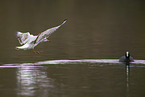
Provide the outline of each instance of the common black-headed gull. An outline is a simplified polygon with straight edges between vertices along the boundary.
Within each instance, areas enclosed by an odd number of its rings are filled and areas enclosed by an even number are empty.
[[[26,50],[32,50],[34,53],[39,54],[39,52],[35,50],[34,51],[34,47],[38,45],[38,44],[42,42],[47,42],[48,40],[49,42],[48,37],[60,27],[68,20],[65,19],[62,24],[61,24],[58,26],[48,29],[45,31],[41,33],[36,36],[33,35],[28,32],[24,33],[20,32],[17,32],[17,35],[16,35],[18,39],[19,43],[23,46],[17,46],[16,48],[17,50],[21,49]]]

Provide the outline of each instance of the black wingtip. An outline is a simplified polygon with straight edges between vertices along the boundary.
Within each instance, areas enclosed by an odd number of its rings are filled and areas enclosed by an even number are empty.
[[[67,19],[64,19],[64,21],[67,21]]]
[[[66,19],[64,19],[63,24],[68,20]]]
[[[68,19],[65,19],[60,26],[62,26],[67,20]]]

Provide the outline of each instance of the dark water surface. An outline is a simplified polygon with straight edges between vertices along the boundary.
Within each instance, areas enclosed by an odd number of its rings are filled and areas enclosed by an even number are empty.
[[[0,50],[0,97],[144,97],[145,93],[145,56],[145,1],[141,0],[93,0],[89,1],[85,0],[18,0],[12,1],[0,0],[0,45],[1,43]],[[33,34],[36,35],[48,28],[56,26],[60,24],[66,18],[68,19],[67,23],[50,36],[51,43],[41,43],[36,49],[40,51],[40,55],[36,55],[29,51],[18,51],[14,48],[19,45],[15,35],[17,31],[27,32],[28,31]],[[119,64],[117,59],[123,55],[125,51],[129,51],[136,61],[129,67]],[[84,59],[92,59],[88,61]]]

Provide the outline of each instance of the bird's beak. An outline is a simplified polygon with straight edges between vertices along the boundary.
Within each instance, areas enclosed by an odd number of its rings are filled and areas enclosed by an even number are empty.
[[[129,52],[126,52],[126,56],[129,57]]]
[[[19,48],[17,47],[14,49],[19,50]]]

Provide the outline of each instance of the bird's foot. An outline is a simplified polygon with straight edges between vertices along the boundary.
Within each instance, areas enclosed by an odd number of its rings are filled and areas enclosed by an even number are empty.
[[[47,42],[50,42],[50,40],[47,40]]]
[[[32,52],[34,52],[36,54],[40,54],[40,52],[35,50],[32,50]]]

